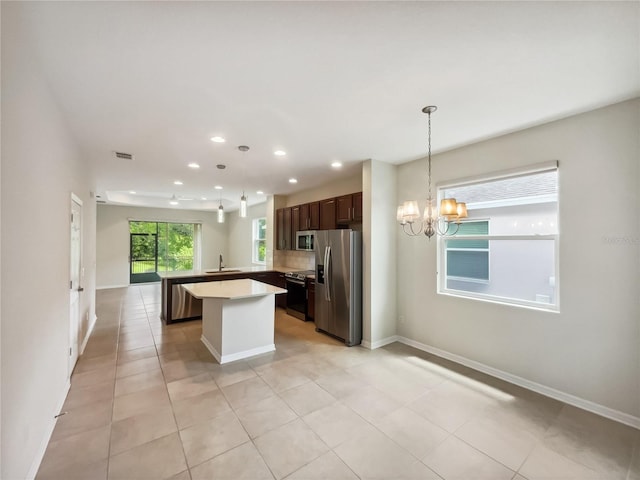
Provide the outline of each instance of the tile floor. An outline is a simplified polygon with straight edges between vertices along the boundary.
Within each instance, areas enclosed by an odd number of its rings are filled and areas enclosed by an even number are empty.
[[[164,326],[159,319],[160,295],[158,284],[97,292],[98,323],[75,370],[64,409],[69,413],[60,417],[37,476],[37,480],[212,479],[462,479],[595,479],[640,480],[640,432],[397,343],[372,352],[360,347],[347,348],[327,336],[316,333],[313,326],[278,311],[276,323],[276,352],[220,367],[200,342],[200,321]]]

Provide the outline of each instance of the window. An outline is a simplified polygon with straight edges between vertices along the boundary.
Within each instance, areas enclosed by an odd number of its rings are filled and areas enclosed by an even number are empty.
[[[454,197],[460,202],[466,202],[470,218],[461,224],[456,235],[451,237],[439,237],[439,258],[438,293],[553,310],[558,310],[557,284],[558,214],[557,177],[557,163],[548,164],[502,175],[496,175],[483,179],[465,180],[438,187],[440,198]]]
[[[459,228],[456,233],[457,238],[447,241],[446,246],[446,273],[448,281],[453,280],[472,282],[488,282],[489,278],[489,244],[488,240],[468,240],[460,239],[460,237],[475,235],[487,235],[489,222],[486,220],[481,221],[470,221],[460,224]]]
[[[253,263],[265,264],[266,259],[266,218],[258,218],[253,220],[253,238],[252,247],[253,251],[252,258]]]
[[[177,271],[183,271],[200,268],[200,248],[201,224],[140,221],[130,221],[130,282],[135,283],[155,281],[160,280],[156,272]]]

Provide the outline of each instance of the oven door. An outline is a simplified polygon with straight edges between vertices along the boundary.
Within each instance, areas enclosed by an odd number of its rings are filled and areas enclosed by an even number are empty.
[[[306,320],[307,296],[305,283],[306,282],[288,278],[286,279],[287,287],[287,306],[286,310],[288,314],[302,320]]]

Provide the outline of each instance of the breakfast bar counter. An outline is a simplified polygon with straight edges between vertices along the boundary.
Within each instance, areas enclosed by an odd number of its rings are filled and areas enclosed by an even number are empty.
[[[219,363],[226,363],[275,350],[274,338],[275,318],[275,294],[286,293],[285,289],[250,279],[237,279],[187,284],[180,285],[191,295],[203,301],[202,318],[202,341]]]

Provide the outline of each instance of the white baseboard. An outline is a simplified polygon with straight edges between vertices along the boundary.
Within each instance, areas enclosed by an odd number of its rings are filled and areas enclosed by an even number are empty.
[[[129,287],[129,284],[124,284],[120,285],[112,285],[100,286],[96,286],[96,290],[112,289],[119,288],[125,288]]]
[[[397,341],[421,350],[446,359],[511,383],[536,392],[546,396],[630,426],[635,428],[640,429],[640,418],[564,392],[555,389],[500,370],[456,354],[451,353],[429,345],[424,344],[402,336],[398,336]]]
[[[387,337],[383,339],[372,342],[365,340],[361,341],[362,346],[371,350],[376,349],[395,342],[400,340],[397,335],[392,335],[394,336]]]
[[[84,351],[95,326],[97,320],[97,316],[94,314],[91,322],[88,328],[87,332],[79,350],[79,355],[82,355]]]
[[[201,336],[201,340],[205,346],[219,363],[223,364],[242,359],[251,357],[276,350],[275,345],[273,344],[231,354],[222,356],[204,336]]]
[[[53,432],[56,425],[57,419],[52,417],[47,427],[39,448],[38,449],[35,455],[30,469],[26,477],[26,480],[34,480],[40,467]],[[57,403],[54,411],[56,415],[61,412],[68,393],[70,388],[70,379],[67,379]]]

